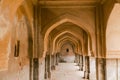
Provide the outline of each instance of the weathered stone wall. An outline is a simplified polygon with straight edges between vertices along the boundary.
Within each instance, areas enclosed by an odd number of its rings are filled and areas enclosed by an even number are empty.
[[[106,72],[107,76],[107,80],[120,80],[120,59],[107,59],[106,64],[107,70],[106,68],[107,72],[106,70],[107,74]]]
[[[0,72],[0,80],[29,80],[29,66],[28,51],[28,41],[27,28],[25,24],[21,24],[21,26],[19,26],[20,23],[16,21],[17,23],[10,28],[12,36],[11,34],[10,39],[11,44],[10,45],[11,49],[10,49],[8,57],[6,56],[7,57],[6,61],[8,61],[7,64],[8,62],[8,66],[7,70],[3,71]],[[18,39],[20,42],[20,48],[19,55],[18,57],[14,57],[14,49],[15,45],[17,42]],[[0,63],[0,65],[4,65],[6,63]],[[4,46],[1,46],[0,44],[0,47],[3,47],[4,48],[5,45],[3,44]],[[6,51],[5,49],[0,48],[1,49],[4,51]],[[0,57],[3,57],[4,59],[4,56],[4,55]],[[9,34],[7,33],[9,36],[10,32]],[[9,38],[8,36],[6,37]],[[4,54],[6,54],[5,52]],[[4,41],[5,43],[5,40]],[[0,54],[1,55],[1,52]]]
[[[14,58],[13,56],[12,59],[9,60],[10,64],[9,65],[9,69],[6,71],[1,71],[0,74],[0,80],[29,80],[29,64],[27,64],[23,66],[22,67],[23,63],[20,63],[20,60]],[[39,70],[39,78],[40,80],[44,80],[44,74],[45,70],[44,72],[45,68],[44,70],[45,66],[45,62],[44,59],[41,63],[40,61]],[[23,60],[21,60],[23,62],[24,62],[24,58]]]
[[[10,43],[11,33],[10,28],[11,26],[9,22],[5,17],[3,13],[1,11],[1,5],[0,8],[0,71],[5,70],[8,68],[8,60],[9,58],[8,57],[10,53],[10,49],[12,48],[10,48],[11,42]]]
[[[39,78],[40,80],[44,80],[45,68],[45,58],[41,63],[40,61],[39,72]]]

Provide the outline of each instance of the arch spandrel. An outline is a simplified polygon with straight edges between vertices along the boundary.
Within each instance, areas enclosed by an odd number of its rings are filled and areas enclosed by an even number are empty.
[[[120,58],[120,53],[119,55],[120,51],[120,36],[119,38],[120,30],[120,21],[119,23],[120,17],[120,4],[118,3],[117,2],[114,6],[114,7],[110,15],[107,23],[106,34],[106,57],[111,58]]]

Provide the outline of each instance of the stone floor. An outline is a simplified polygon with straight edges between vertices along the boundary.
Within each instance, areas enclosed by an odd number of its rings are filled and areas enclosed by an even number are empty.
[[[83,71],[82,71],[77,70],[80,68],[77,66],[76,67],[76,63],[60,63],[58,64],[60,65],[56,66],[56,70],[52,71],[52,78],[49,80],[84,80],[86,79],[82,79],[83,75],[84,75]]]

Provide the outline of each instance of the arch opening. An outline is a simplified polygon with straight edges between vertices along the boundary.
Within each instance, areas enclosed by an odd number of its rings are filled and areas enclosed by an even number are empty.
[[[49,28],[46,30],[43,31],[43,34],[44,34],[44,55],[43,56],[45,56],[46,52],[48,51],[47,45],[48,46],[49,42],[48,42],[48,39],[47,39],[49,35],[53,29],[57,28],[59,25],[66,23],[66,22],[69,22],[72,23],[78,26],[78,27],[81,27],[82,29],[85,30],[85,32],[90,36],[94,31],[91,33],[91,31],[89,31],[89,29],[86,28],[85,26],[87,25],[85,25],[84,26],[79,22],[79,19],[73,16],[69,15],[63,18],[60,18],[60,20],[59,19],[54,22],[52,22],[52,24],[51,23],[48,25]],[[68,17],[68,16],[70,16]],[[82,26],[82,27],[81,26]],[[91,39],[91,38],[90,38]],[[92,40],[91,40],[92,41]],[[92,47],[93,47],[93,46]]]
[[[55,49],[56,50],[55,48],[57,47],[57,42],[58,42],[62,39],[67,38],[73,40],[74,40],[74,42],[78,42],[79,39],[81,43],[83,41],[81,37],[80,39],[80,35],[79,37],[74,34],[71,33],[66,31],[67,32],[62,32],[65,34],[62,34],[62,33],[57,36],[54,40],[53,43],[53,54]],[[81,45],[83,46],[83,44],[80,44]],[[79,43],[77,43],[78,44],[79,46]],[[66,36],[66,34],[67,34],[67,35]],[[76,41],[76,40],[77,40],[78,41]]]
[[[75,55],[73,47],[74,48],[73,44],[74,46],[74,44],[68,41],[66,41],[61,45],[60,56],[60,62],[65,62],[69,63],[67,62],[71,63],[69,62],[73,63],[75,60]],[[68,51],[67,52],[67,50],[68,50]]]

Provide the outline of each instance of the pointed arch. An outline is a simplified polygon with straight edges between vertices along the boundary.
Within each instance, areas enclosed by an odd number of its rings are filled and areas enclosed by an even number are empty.
[[[55,47],[56,41],[60,36],[61,36],[67,33],[70,33],[68,34],[72,35],[80,40],[81,43],[82,41],[82,37],[81,37],[74,33],[70,31],[65,31],[61,33],[54,38],[53,43],[53,52],[54,52],[56,45]],[[81,45],[83,46],[82,42]]]
[[[95,33],[94,29],[91,29],[94,27],[90,26],[87,22],[85,22],[81,19],[76,16],[69,14],[66,14],[62,15],[56,19],[55,19],[52,21],[46,26],[45,27],[43,30],[44,38],[44,54],[46,54],[46,53],[48,49],[47,50],[48,42],[48,37],[51,31],[60,25],[66,22],[70,22],[80,27],[85,31],[86,31],[89,36],[92,35],[93,39],[96,39],[95,38],[95,36],[94,31]],[[93,41],[95,40],[91,40]]]
[[[62,47],[66,44],[70,44],[74,53],[78,52],[77,51],[76,47],[77,49],[77,46],[75,42],[74,42],[70,39],[64,39],[63,41],[59,43],[59,53],[61,51]]]
[[[58,41],[58,44],[57,42],[56,47],[58,50],[59,51],[62,45],[63,44],[68,41],[73,43],[75,48],[74,51],[78,52],[76,51],[80,50],[78,49],[80,45],[78,41],[70,37],[65,37],[67,38],[64,38]]]

